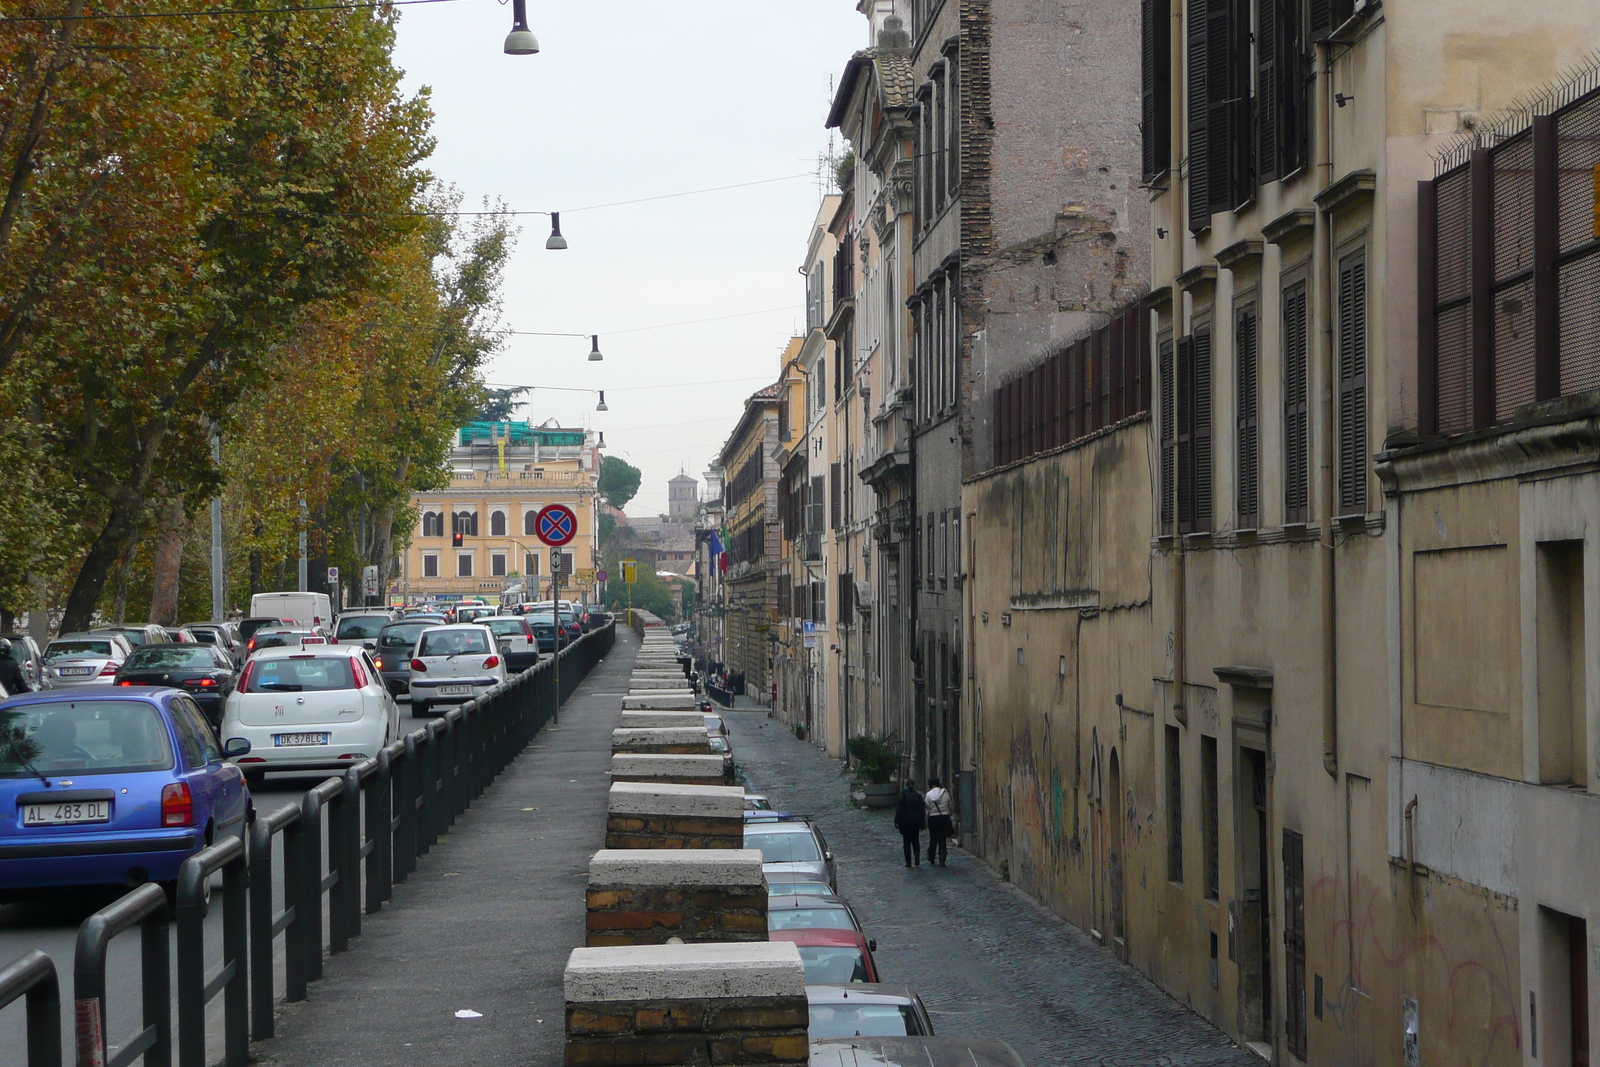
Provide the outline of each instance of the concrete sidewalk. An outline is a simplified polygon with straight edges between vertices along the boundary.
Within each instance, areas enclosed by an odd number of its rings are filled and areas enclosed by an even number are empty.
[[[564,1015],[562,972],[571,949],[583,943],[588,860],[604,840],[611,738],[638,646],[636,635],[619,626],[616,645],[562,708],[559,725],[547,726],[427,856],[380,914],[363,917],[363,933],[348,953],[326,960],[324,978],[312,985],[309,1001],[282,1008],[276,1038],[253,1046],[259,1061],[308,1067],[469,1064],[553,1065],[562,1062]],[[456,1019],[459,1009],[475,1010],[482,1018]]]

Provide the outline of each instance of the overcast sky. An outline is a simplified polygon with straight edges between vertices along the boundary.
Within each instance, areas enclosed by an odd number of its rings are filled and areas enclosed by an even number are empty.
[[[594,394],[537,390],[519,417],[602,429],[609,451],[643,469],[643,485],[629,512],[643,516],[666,511],[667,481],[683,467],[698,479],[731,430],[746,396],[777,377],[779,353],[804,322],[801,262],[820,196],[816,160],[830,145],[824,124],[831,87],[852,51],[866,45],[866,23],[851,0],[616,0],[607,3],[530,1],[529,22],[544,51],[524,58],[501,54],[512,9],[493,0],[464,0],[402,7],[397,55],[409,88],[432,87],[438,145],[431,164],[438,177],[461,188],[467,209],[496,198],[517,210],[561,210],[568,251],[545,251],[548,220],[527,216],[506,276],[504,321],[512,330],[598,334],[605,361],[591,364],[587,338],[511,337],[488,371],[489,382],[605,390],[608,413],[596,413]],[[578,208],[795,175],[806,177],[705,194],[589,211]],[[742,317],[664,329],[638,328],[735,315]]]

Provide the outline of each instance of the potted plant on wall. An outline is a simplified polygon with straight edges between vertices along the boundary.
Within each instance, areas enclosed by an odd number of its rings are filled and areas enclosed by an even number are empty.
[[[857,771],[864,780],[865,806],[872,808],[887,808],[896,805],[898,792],[895,779],[903,757],[895,743],[893,735],[881,737],[863,736],[850,739],[846,749],[855,761]]]

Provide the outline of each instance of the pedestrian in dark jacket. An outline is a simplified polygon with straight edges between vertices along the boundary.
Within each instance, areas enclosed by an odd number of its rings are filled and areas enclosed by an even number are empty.
[[[901,791],[893,823],[902,836],[905,865],[909,867],[921,865],[921,834],[926,821],[924,797],[915,787],[914,781],[907,780]]]
[[[936,862],[941,867],[946,866],[947,842],[953,831],[952,807],[950,795],[938,777],[931,777],[929,781],[929,788],[925,798],[929,836],[928,855],[930,866]]]

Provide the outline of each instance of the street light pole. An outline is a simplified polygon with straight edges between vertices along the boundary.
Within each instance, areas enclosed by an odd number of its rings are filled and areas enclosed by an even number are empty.
[[[210,500],[211,518],[212,620],[221,621],[225,618],[225,583],[222,532],[222,511],[220,495],[214,495]],[[214,432],[211,437],[212,456],[214,464],[220,471],[221,463],[221,450],[220,435]]]

